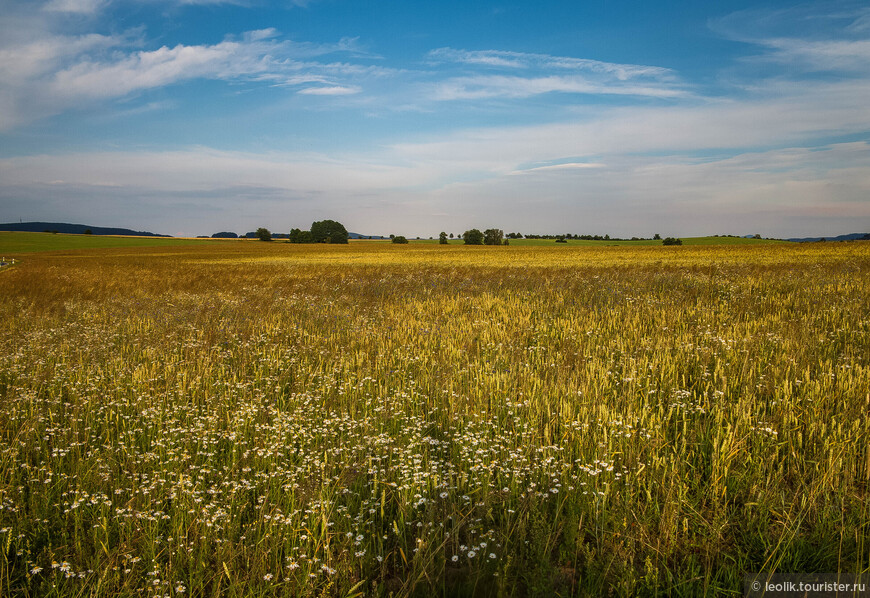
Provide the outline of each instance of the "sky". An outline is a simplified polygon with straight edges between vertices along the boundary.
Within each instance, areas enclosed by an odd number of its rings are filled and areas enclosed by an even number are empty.
[[[336,219],[354,233],[429,237],[476,228],[540,234],[596,234],[629,237],[761,234],[766,237],[828,236],[870,231],[870,8],[865,1],[810,2],[595,0],[517,2],[366,0],[0,0],[0,222],[45,221],[123,227],[179,236],[309,227],[313,220]]]

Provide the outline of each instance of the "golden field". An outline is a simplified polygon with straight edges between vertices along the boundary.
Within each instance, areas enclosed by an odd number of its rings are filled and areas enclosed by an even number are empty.
[[[662,247],[474,247],[356,242],[344,247],[249,242],[23,253],[0,280],[0,596],[453,596],[742,595],[742,576],[749,572],[870,572],[870,242]]]

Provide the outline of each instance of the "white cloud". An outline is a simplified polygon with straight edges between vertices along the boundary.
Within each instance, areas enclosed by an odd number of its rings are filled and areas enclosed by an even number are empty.
[[[199,78],[229,81],[266,81],[274,85],[295,86],[318,83],[318,90],[306,91],[306,95],[349,95],[361,91],[359,80],[387,75],[390,70],[383,67],[314,60],[319,57],[342,53],[358,56],[367,54],[359,46],[357,38],[343,38],[334,44],[316,44],[278,39],[279,33],[273,28],[246,32],[236,39],[226,39],[216,44],[164,46],[153,50],[140,49],[145,43],[138,32],[114,35],[90,34],[75,36],[49,33],[46,23],[32,20],[26,21],[33,30],[31,35],[0,41],[0,131],[10,129],[66,110]]]
[[[620,81],[601,81],[582,76],[517,77],[513,76],[478,76],[476,77],[458,77],[434,84],[432,98],[440,101],[485,99],[492,98],[524,98],[547,93],[604,94],[643,96],[661,98],[670,98],[683,97],[687,94],[684,91],[666,86],[646,85],[630,83],[626,84]]]
[[[809,3],[776,10],[760,8],[738,11],[709,23],[712,29],[727,38],[761,47],[764,51],[760,54],[748,57],[743,60],[748,64],[786,66],[789,70],[782,74],[795,79],[807,73],[824,72],[846,75],[870,76],[870,38],[870,9],[850,7],[841,2]]]
[[[81,13],[79,14],[93,14],[99,11],[103,6],[107,4],[108,0],[52,0],[43,6],[43,10],[50,12]]]
[[[311,95],[338,96],[357,94],[361,92],[361,88],[355,86],[351,87],[345,86],[330,86],[326,87],[316,87],[301,89],[298,94]]]
[[[870,40],[829,40],[821,41],[781,38],[762,40],[762,43],[775,51],[770,54],[762,57],[757,60],[775,61],[815,72],[851,72],[870,76]]]
[[[519,53],[489,50],[481,51],[471,51],[461,50],[445,47],[430,51],[427,55],[428,59],[434,63],[445,62],[454,62],[477,65],[508,68],[528,68],[527,61],[522,59],[527,55]]]
[[[541,172],[553,172],[558,171],[567,173],[584,170],[606,168],[606,164],[602,163],[586,162],[571,162],[533,167],[518,169],[509,174],[516,175],[520,175],[533,174]]]
[[[675,79],[675,73],[669,69],[653,66],[612,63],[588,59],[498,50],[483,50],[473,51],[445,47],[430,51],[427,56],[433,62],[451,62],[502,68],[527,68],[573,70],[609,74],[621,80],[638,77],[651,77],[663,79]]]

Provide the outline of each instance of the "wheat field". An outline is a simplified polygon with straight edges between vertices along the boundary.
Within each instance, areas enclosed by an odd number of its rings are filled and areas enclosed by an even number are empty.
[[[740,596],[747,571],[870,573],[870,243],[657,247],[479,247],[353,243],[344,247],[240,242],[23,254],[0,277],[0,595],[13,597],[468,596]]]

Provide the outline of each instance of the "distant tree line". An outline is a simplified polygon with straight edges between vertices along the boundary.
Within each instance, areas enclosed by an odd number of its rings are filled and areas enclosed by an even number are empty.
[[[505,234],[503,230],[492,228],[482,231],[475,228],[460,234],[441,232],[438,239],[439,244],[449,244],[448,239],[458,238],[468,245],[508,245],[511,239],[536,239],[553,240],[557,243],[566,243],[570,240],[601,241],[634,241],[661,240],[664,245],[683,245],[680,239],[669,237],[664,239],[657,233],[651,238],[635,237],[628,238],[612,237],[608,234],[603,235],[576,234],[572,233],[560,234],[523,234],[519,232],[512,232]],[[244,235],[245,238],[255,238],[265,241],[276,239],[284,239],[292,243],[315,243],[348,244],[349,233],[342,224],[333,220],[314,221],[309,231],[294,228],[288,233],[271,233],[268,229],[260,228],[255,232],[250,232]],[[408,237],[391,234],[389,238],[393,244],[408,244]],[[234,232],[213,233],[212,238],[239,238]],[[734,235],[715,235],[724,237]]]

